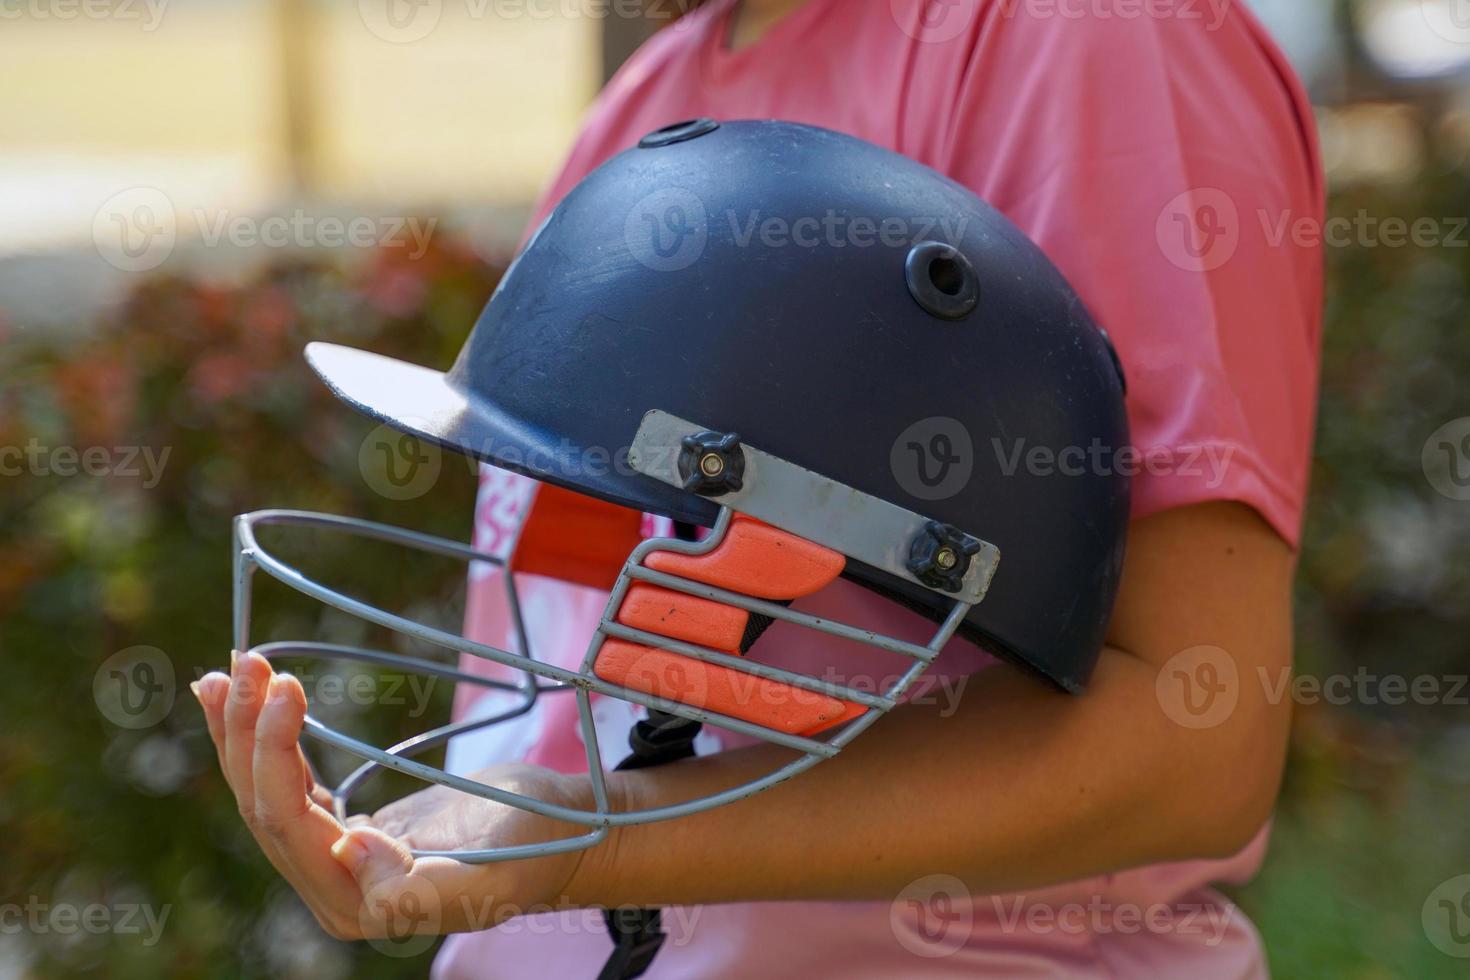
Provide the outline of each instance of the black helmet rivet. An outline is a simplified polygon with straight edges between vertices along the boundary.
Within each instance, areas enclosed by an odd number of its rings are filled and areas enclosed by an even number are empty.
[[[708,118],[697,118],[668,125],[647,134],[638,143],[639,148],[657,148],[693,139],[713,131],[719,127],[719,122]]]
[[[978,276],[968,257],[954,246],[935,241],[926,241],[915,245],[909,252],[905,262],[905,277],[908,288],[915,301],[928,313],[942,319],[960,319],[974,310],[979,300]]]
[[[745,459],[739,436],[733,433],[702,431],[686,437],[681,441],[678,469],[684,489],[706,496],[714,497],[742,489]]]
[[[929,587],[952,593],[959,592],[974,555],[980,550],[981,544],[978,540],[952,526],[931,520],[911,543],[907,567],[918,580]]]

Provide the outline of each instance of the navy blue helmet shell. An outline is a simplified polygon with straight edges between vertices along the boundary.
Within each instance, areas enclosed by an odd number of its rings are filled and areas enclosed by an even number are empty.
[[[1001,558],[988,594],[960,627],[964,636],[1074,692],[1084,687],[1102,646],[1120,576],[1129,512],[1129,480],[1112,459],[1128,442],[1123,379],[1115,355],[1074,290],[1034,243],[972,192],[917,162],[853,137],[783,121],[693,121],[659,130],[589,174],[556,207],[507,271],[450,371],[441,372],[334,345],[312,344],[307,358],[337,395],[378,420],[508,469],[609,502],[708,525],[718,512],[718,501],[644,477],[626,464],[626,451],[645,413],[655,408],[741,438],[745,443],[999,546]],[[935,617],[948,609],[942,596],[851,561],[848,576]]]

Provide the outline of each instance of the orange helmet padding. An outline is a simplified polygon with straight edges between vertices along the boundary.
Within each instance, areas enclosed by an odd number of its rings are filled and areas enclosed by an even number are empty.
[[[866,708],[837,698],[654,647],[610,638],[601,646],[593,667],[597,677],[627,688],[792,734],[811,736],[862,713]],[[688,555],[670,551],[652,551],[643,560],[649,568],[746,595],[781,601],[808,595],[831,583],[841,573],[845,560],[841,554],[737,513],[721,543],[706,554]],[[720,651],[739,654],[750,614],[726,604],[637,582],[629,588],[615,616],[620,623]]]
[[[754,723],[788,734],[811,736],[862,713],[865,708],[830,696],[673,653],[615,639],[606,640],[600,651],[593,670],[598,677],[629,689]]]
[[[643,583],[635,583],[629,589],[619,608],[616,618],[619,623],[671,638],[699,644],[721,651],[738,654],[749,616],[746,611],[721,603]]]
[[[628,554],[643,540],[641,512],[543,483],[537,489],[509,564],[514,571],[542,575],[611,592]]]
[[[724,539],[713,551],[703,555],[688,555],[664,551],[653,552],[646,557],[645,564],[652,569],[743,594],[771,600],[790,600],[812,594],[829,584],[841,574],[846,560],[840,553],[779,530],[747,516],[736,513]]]

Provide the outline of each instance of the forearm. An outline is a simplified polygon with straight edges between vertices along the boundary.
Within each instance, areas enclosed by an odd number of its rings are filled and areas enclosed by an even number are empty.
[[[1080,699],[1061,694],[1007,667],[972,678],[952,716],[941,718],[939,706],[899,707],[837,757],[782,785],[739,803],[676,820],[615,830],[605,846],[588,854],[572,883],[573,901],[590,904],[678,904],[762,900],[891,898],[916,877],[935,872],[955,874],[976,892],[1013,891],[1159,861],[1225,854],[1241,846],[1266,814],[1259,803],[1274,792],[1278,726],[1254,715],[1267,709],[1248,700],[1231,723],[1198,732],[1171,723],[1155,698],[1156,667],[1129,654],[1105,650],[1089,692]],[[773,769],[793,754],[775,746],[758,746],[656,769],[614,774],[614,789],[639,808],[670,803],[719,790]],[[1270,782],[1264,790],[1220,775],[1255,770]]]

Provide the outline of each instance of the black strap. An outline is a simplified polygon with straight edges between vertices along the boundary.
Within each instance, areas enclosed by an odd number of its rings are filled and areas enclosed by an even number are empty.
[[[604,915],[615,948],[598,976],[598,980],[628,980],[641,976],[649,967],[665,939],[661,926],[660,909],[627,907],[606,910]],[[647,718],[636,723],[629,733],[630,754],[616,768],[620,770],[639,769],[668,763],[695,756],[693,741],[702,728],[701,723],[663,712],[650,710]]]

